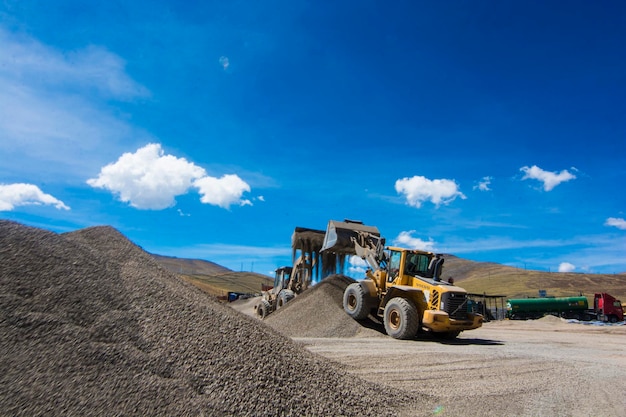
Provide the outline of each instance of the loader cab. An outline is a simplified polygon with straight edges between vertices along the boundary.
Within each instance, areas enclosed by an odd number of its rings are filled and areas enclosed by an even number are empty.
[[[279,291],[285,288],[288,284],[290,280],[292,272],[292,267],[283,267],[276,269],[275,273],[274,286],[275,292]]]
[[[441,282],[441,276],[444,259],[439,255],[429,252],[390,247],[388,249],[388,282],[393,282],[402,271],[402,276],[407,276],[430,279],[437,282]]]

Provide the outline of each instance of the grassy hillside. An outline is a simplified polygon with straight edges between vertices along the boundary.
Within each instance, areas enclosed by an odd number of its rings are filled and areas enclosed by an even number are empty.
[[[203,260],[162,256],[153,254],[152,256],[165,268],[176,274],[182,279],[196,286],[209,294],[220,297],[227,296],[229,292],[246,293],[260,293],[263,285],[272,285],[273,279],[265,275],[251,272],[236,272],[215,263]]]
[[[170,271],[177,274],[196,274],[209,275],[232,272],[230,269],[209,261],[165,256],[153,254],[152,255],[157,261],[157,262]]]
[[[537,297],[539,290],[546,290],[549,296],[573,296],[581,294],[591,298],[595,292],[606,292],[626,303],[626,274],[599,274],[565,273],[527,270],[493,263],[477,262],[467,260],[450,255],[445,255],[443,278],[453,277],[458,285],[473,293],[485,293],[489,295],[504,295],[509,298]]]
[[[273,284],[273,279],[261,274],[250,272],[231,272],[226,273],[209,275],[193,274],[195,275],[184,275],[178,274],[182,279],[198,287],[209,294],[216,296],[226,296],[228,292],[249,293],[261,293],[262,285],[269,285]]]

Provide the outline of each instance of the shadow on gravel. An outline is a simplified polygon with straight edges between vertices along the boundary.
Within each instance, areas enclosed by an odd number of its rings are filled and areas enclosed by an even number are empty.
[[[459,338],[450,340],[440,339],[434,337],[430,337],[430,341],[437,342],[441,344],[452,345],[476,345],[495,346],[504,345],[505,343],[501,341],[496,340],[473,338],[466,339],[464,338]]]
[[[464,338],[446,339],[425,331],[422,331],[417,334],[415,341],[424,342],[431,342],[449,345],[478,345],[493,346],[504,345],[504,342],[496,340],[473,338]],[[378,320],[369,315],[369,318],[358,321],[360,325],[366,328],[377,331],[383,335],[387,335],[383,324]]]
[[[357,320],[357,321],[362,327],[374,330],[384,335],[386,335],[386,330],[385,332],[384,325],[378,319],[371,315],[366,318],[361,320]]]

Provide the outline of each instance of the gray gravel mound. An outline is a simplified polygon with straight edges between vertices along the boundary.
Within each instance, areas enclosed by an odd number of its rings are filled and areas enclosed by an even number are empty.
[[[379,332],[363,326],[367,321],[360,322],[356,321],[346,314],[343,308],[343,294],[347,286],[356,281],[344,275],[331,275],[315,285],[309,288],[280,309],[268,316],[264,321],[270,326],[282,333],[291,337],[321,337],[325,338],[340,337],[379,337],[383,335]]]
[[[414,404],[416,399],[346,375],[341,366],[315,355],[257,320],[238,313],[182,281],[158,265],[151,256],[110,227],[97,227],[60,235],[0,219],[0,414],[13,416],[28,415],[176,416],[191,415],[228,416],[299,416],[304,415],[363,416],[396,415],[390,404]]]

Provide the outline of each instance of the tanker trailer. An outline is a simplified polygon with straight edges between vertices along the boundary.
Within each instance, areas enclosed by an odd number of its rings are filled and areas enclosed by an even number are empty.
[[[563,318],[583,320],[591,320],[591,316],[588,309],[588,301],[586,297],[582,296],[574,297],[555,297],[537,298],[511,299],[507,300],[507,318],[512,319],[537,319],[547,315],[555,315]]]

